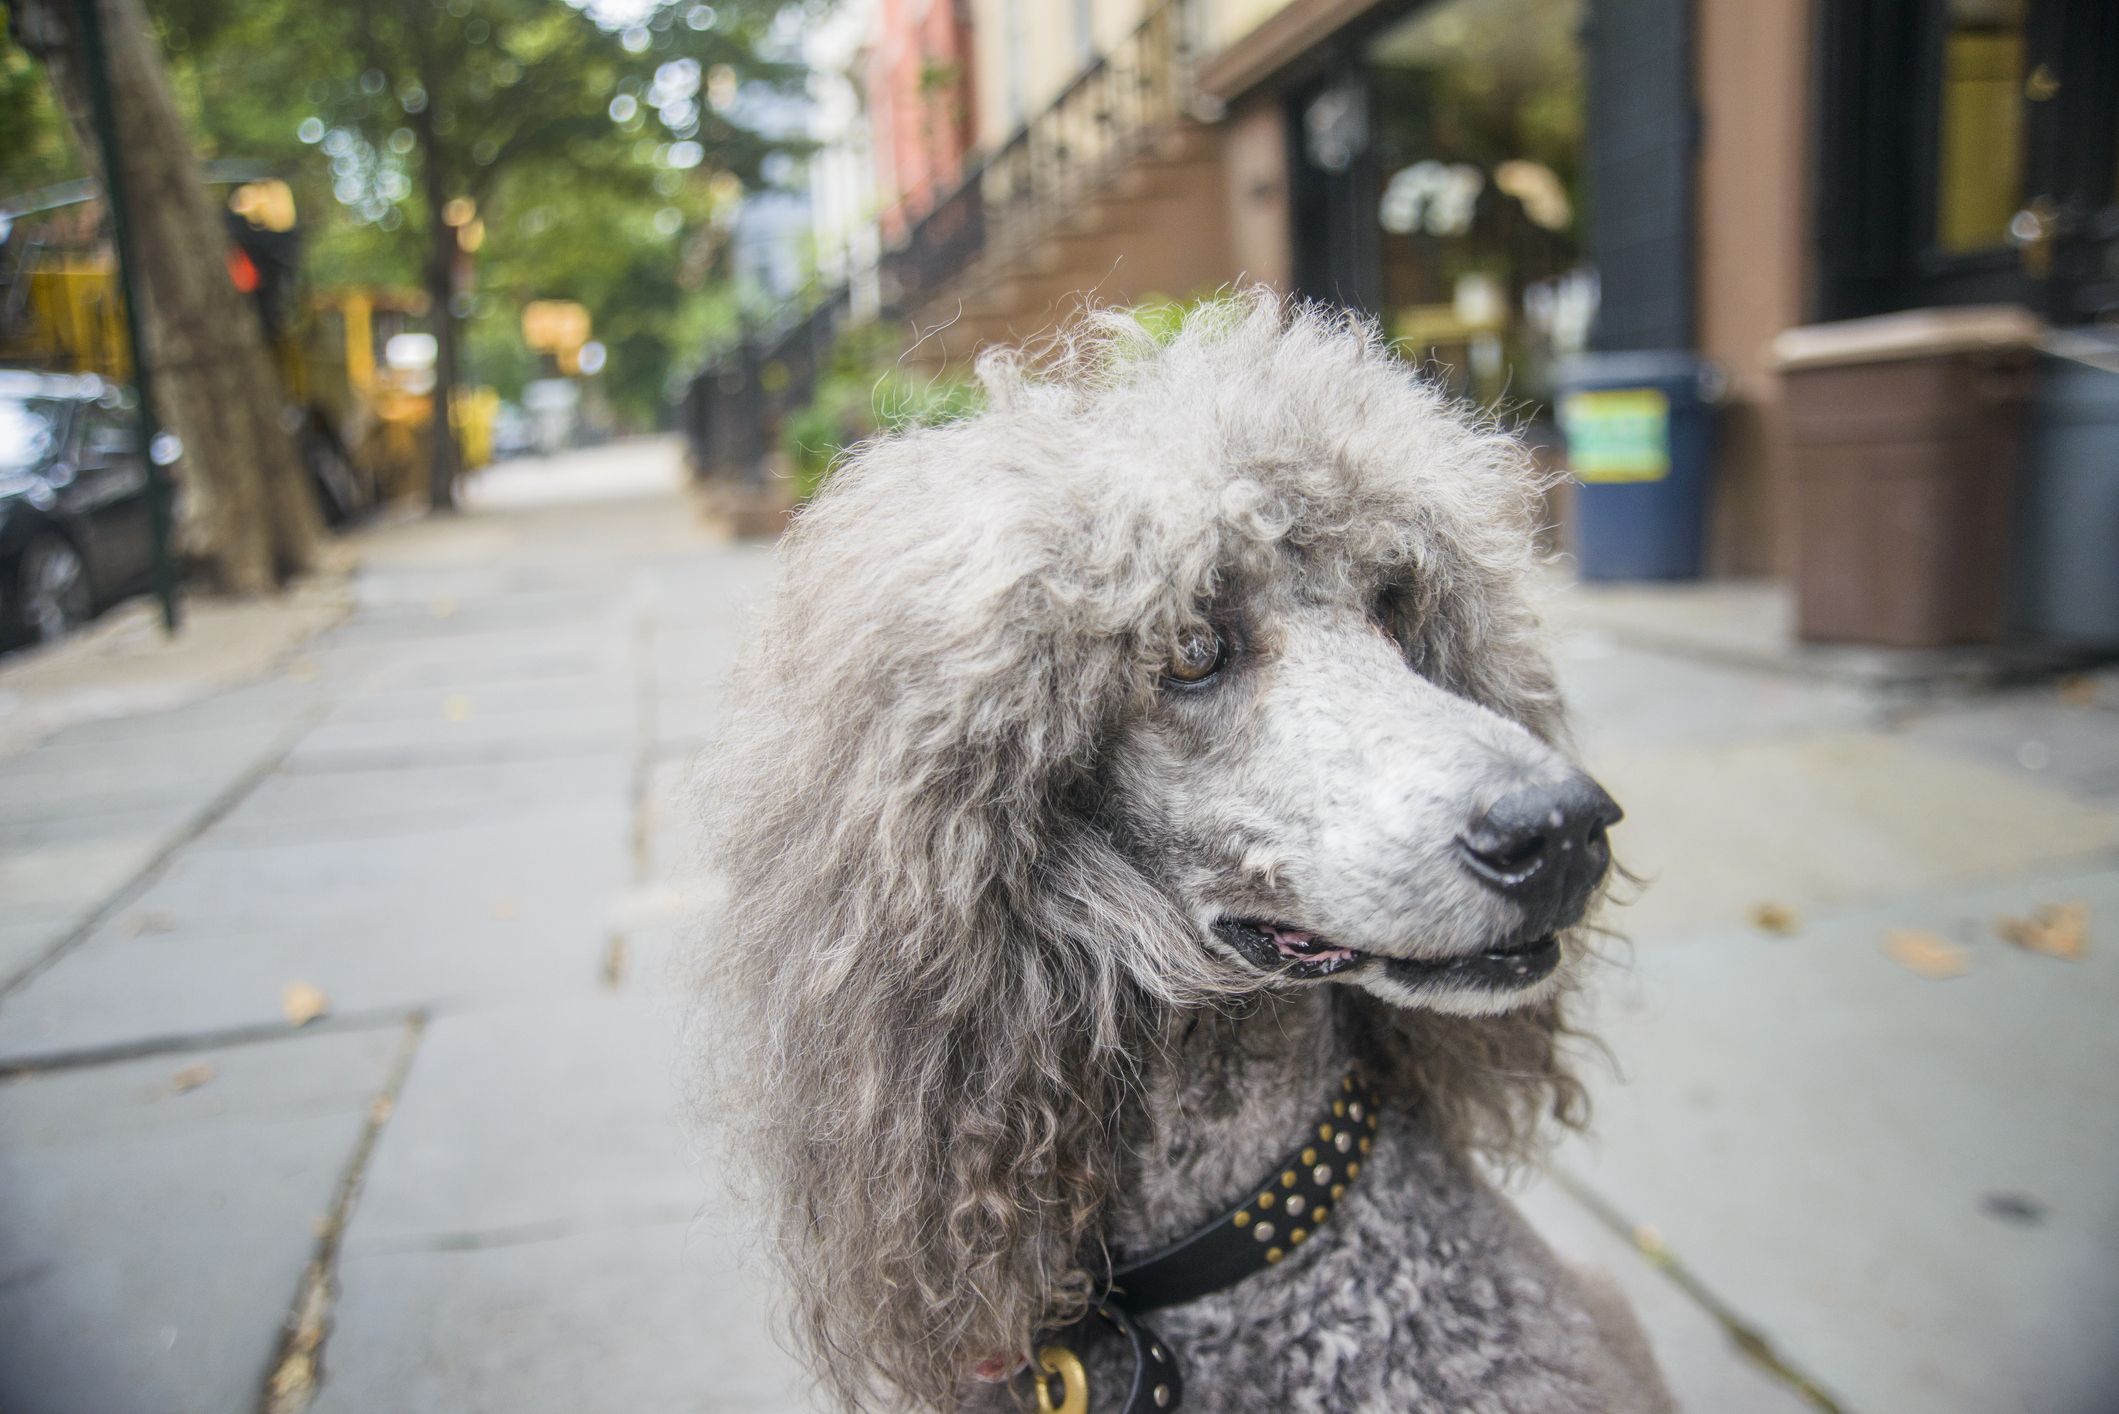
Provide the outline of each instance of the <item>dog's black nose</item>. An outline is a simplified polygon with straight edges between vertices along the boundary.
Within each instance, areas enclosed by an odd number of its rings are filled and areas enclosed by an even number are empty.
[[[1619,805],[1593,780],[1582,772],[1571,772],[1560,781],[1518,788],[1493,803],[1457,840],[1462,856],[1472,872],[1524,909],[1528,928],[1536,934],[1556,930],[1575,922],[1609,866],[1610,854],[1606,830],[1624,817]]]

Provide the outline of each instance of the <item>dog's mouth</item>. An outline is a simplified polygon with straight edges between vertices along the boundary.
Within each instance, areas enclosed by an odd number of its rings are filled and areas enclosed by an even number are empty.
[[[1409,987],[1438,986],[1508,990],[1530,987],[1552,973],[1561,959],[1561,947],[1555,934],[1512,941],[1474,953],[1444,959],[1414,959],[1383,956],[1345,947],[1309,931],[1262,920],[1224,919],[1214,925],[1216,932],[1246,961],[1263,971],[1296,980],[1323,979],[1368,966],[1380,967],[1388,977]]]

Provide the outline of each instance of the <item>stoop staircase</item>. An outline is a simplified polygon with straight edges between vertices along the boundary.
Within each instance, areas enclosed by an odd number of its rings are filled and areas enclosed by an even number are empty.
[[[1213,130],[1183,118],[1124,162],[1045,229],[1023,231],[1016,240],[983,251],[943,287],[911,308],[909,316],[918,338],[909,360],[932,368],[963,366],[987,345],[1023,343],[1049,333],[1086,305],[1127,305],[1153,298],[1183,298],[1220,283],[1233,266],[1225,220],[1227,183],[1220,144]]]
[[[1093,64],[913,228],[900,248],[885,259],[886,300],[917,333],[907,361],[930,369],[962,368],[986,345],[1035,342],[1085,305],[1124,305],[1154,298],[1184,298],[1222,283],[1233,266],[1227,230],[1228,182],[1220,133],[1194,116],[1190,84],[1192,0],[1165,0],[1129,38]]]

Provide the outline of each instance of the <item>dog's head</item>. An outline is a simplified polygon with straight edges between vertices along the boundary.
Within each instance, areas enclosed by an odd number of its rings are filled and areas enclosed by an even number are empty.
[[[1586,913],[1611,864],[1606,829],[1620,818],[1617,804],[1553,744],[1555,701],[1518,581],[1527,563],[1526,477],[1514,446],[1464,426],[1398,367],[1370,363],[1229,371],[1246,411],[1234,428],[1223,406],[1175,410],[1161,427],[1128,429],[1149,451],[1138,476],[1177,482],[1144,488],[1136,480],[1100,490],[1111,522],[1122,526],[1133,557],[1119,577],[1156,573],[1168,594],[1153,628],[1137,634],[1125,704],[1099,742],[1087,800],[1123,855],[1183,906],[1199,945],[1231,961],[1239,979],[1356,985],[1390,1005],[1478,1015],[1539,1003],[1562,985],[1563,937]]]
[[[739,678],[727,737],[708,759],[708,792],[730,898],[714,922],[708,1050],[771,1199],[814,1362],[849,1402],[878,1382],[940,1404],[968,1355],[1025,1348],[1035,1328],[1089,1291],[1083,1259],[1121,1165],[1120,1128],[1142,1066],[1189,1010],[1284,987],[1343,986],[1375,1045],[1378,1075],[1453,1136],[1505,1146],[1574,1090],[1554,1047],[1567,937],[1604,875],[1615,805],[1561,753],[1556,695],[1526,591],[1538,485],[1520,446],[1449,405],[1358,325],[1256,296],[1208,308],[1165,343],[1119,322],[1083,339],[1057,375],[989,368],[990,410],[968,421],[872,443],[841,468],[783,542],[783,579]]]

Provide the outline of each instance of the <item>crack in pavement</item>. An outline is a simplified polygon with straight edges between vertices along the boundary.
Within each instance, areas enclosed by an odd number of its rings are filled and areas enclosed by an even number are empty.
[[[178,851],[200,837],[231,812],[286,760],[300,741],[325,716],[327,709],[320,703],[298,713],[292,725],[267,750],[165,840],[143,866],[40,955],[0,983],[0,1003],[6,1000],[55,964],[125,906],[136,900],[159,876]]]
[[[1649,1226],[1628,1221],[1622,1212],[1585,1182],[1555,1165],[1544,1170],[1552,1180],[1601,1224],[1637,1252],[1707,1316],[1719,1325],[1739,1352],[1821,1414],[1852,1414],[1814,1377],[1797,1366],[1759,1329],[1722,1300],[1664,1244]]]
[[[337,1265],[346,1226],[382,1128],[392,1113],[426,1029],[427,1014],[417,1010],[405,1018],[403,1038],[340,1181],[330,1212],[319,1224],[316,1248],[305,1271],[260,1392],[258,1414],[301,1414],[312,1404],[324,1373],[324,1348],[337,1291]]]
[[[297,1026],[283,1021],[263,1022],[203,1031],[153,1036],[75,1049],[0,1058],[0,1080],[167,1055],[178,1055],[327,1034],[380,1029],[404,1024],[412,1015],[425,1016],[425,1011],[396,1007],[369,1011],[329,1014]]]

